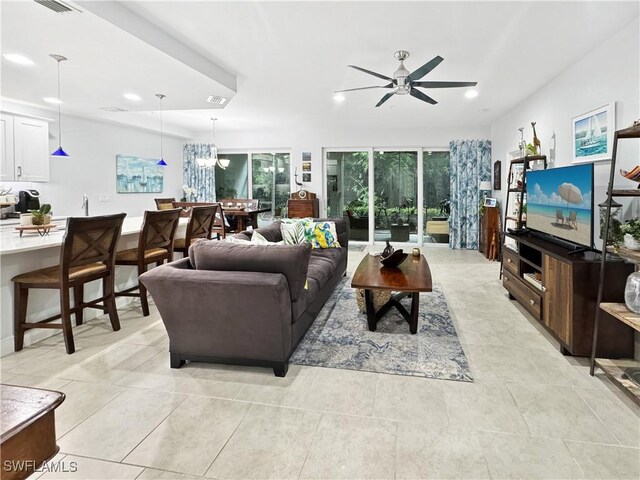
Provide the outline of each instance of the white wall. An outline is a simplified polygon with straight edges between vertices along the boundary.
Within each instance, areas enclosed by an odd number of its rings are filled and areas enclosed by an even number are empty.
[[[125,154],[151,158],[159,158],[160,142],[159,133],[128,126],[124,126],[72,116],[62,115],[62,137],[65,151],[70,154],[70,158],[50,158],[50,182],[1,183],[5,186],[11,185],[14,192],[26,188],[34,188],[41,193],[41,202],[52,204],[54,216],[75,216],[84,215],[81,206],[83,192],[88,193],[90,201],[90,215],[125,212],[130,216],[139,216],[147,209],[155,209],[154,197],[181,197],[183,145],[187,139],[164,135],[164,158],[168,164],[164,172],[164,189],[163,193],[135,194],[116,194],[116,154]],[[50,125],[50,152],[58,147],[57,113],[3,101],[2,110],[10,112],[56,119]],[[109,195],[109,202],[99,202],[99,195]]]
[[[525,127],[525,140],[532,142],[531,121],[536,121],[537,135],[541,141],[542,150],[550,162],[550,166],[556,167],[570,165],[572,161],[572,117],[612,101],[616,101],[616,130],[629,126],[640,117],[640,74],[639,17],[602,44],[498,120],[491,127],[491,136],[493,143],[493,160],[503,160],[502,197],[504,201],[506,180],[508,171],[508,152],[516,150],[520,136],[518,128]],[[640,162],[640,140],[623,140],[618,151],[617,168],[631,169]],[[606,186],[609,180],[610,162],[595,164],[594,197],[596,205],[605,199]],[[625,179],[616,172],[616,186],[623,188],[636,188],[636,184]],[[626,209],[627,215],[633,214],[638,215],[637,205],[631,205],[628,201]],[[599,225],[595,224],[594,238],[598,240]],[[552,138],[555,134],[555,144]]]
[[[450,128],[408,128],[398,129],[391,126],[382,130],[371,130],[364,123],[360,126],[334,126],[330,124],[318,127],[310,121],[309,124],[302,124],[294,128],[286,128],[247,132],[232,132],[218,131],[216,137],[216,143],[221,152],[236,149],[260,149],[265,150],[285,148],[291,150],[292,188],[296,190],[293,180],[293,173],[296,166],[299,174],[298,180],[302,181],[302,152],[312,152],[312,182],[303,187],[322,196],[323,188],[322,154],[323,148],[356,148],[379,147],[385,148],[402,147],[448,147],[450,141],[457,139],[489,139],[490,131],[489,126]],[[195,140],[201,142],[210,142],[210,135],[205,134]],[[321,210],[325,205],[324,199],[321,198]]]

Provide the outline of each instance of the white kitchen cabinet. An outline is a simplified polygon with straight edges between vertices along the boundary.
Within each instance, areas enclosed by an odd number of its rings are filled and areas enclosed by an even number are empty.
[[[13,120],[13,116],[2,113],[0,116],[0,181],[13,181],[15,173],[14,164],[14,143]]]
[[[0,117],[0,140],[3,144],[0,146],[1,162],[0,181],[45,182],[49,181],[49,126],[47,120],[38,118],[2,113]]]

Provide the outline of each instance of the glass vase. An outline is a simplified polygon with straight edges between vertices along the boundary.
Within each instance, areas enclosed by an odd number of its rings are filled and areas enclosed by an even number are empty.
[[[633,272],[628,276],[625,288],[625,304],[632,312],[640,314],[640,272]]]

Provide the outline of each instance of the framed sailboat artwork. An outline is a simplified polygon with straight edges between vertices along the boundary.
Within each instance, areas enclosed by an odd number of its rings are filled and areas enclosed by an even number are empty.
[[[615,101],[604,105],[572,118],[572,128],[573,164],[598,162],[611,160],[612,156],[613,138],[615,130]]]
[[[163,179],[164,167],[157,165],[158,160],[128,155],[117,154],[116,157],[116,189],[117,193],[159,193],[163,192]]]

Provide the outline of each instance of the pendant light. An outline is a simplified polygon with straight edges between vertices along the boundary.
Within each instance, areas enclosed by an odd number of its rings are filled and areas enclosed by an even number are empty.
[[[50,57],[57,61],[57,70],[58,106],[58,133],[59,147],[50,155],[56,157],[70,157],[63,149],[61,145],[62,144],[61,135],[61,103],[60,74],[60,62],[68,60],[67,58],[61,55],[54,54],[50,54]]]
[[[202,167],[209,168],[217,166],[224,170],[228,167],[230,163],[230,159],[219,159],[217,153],[217,148],[215,144],[215,124],[216,118],[211,118],[212,122],[213,141],[212,145],[210,149],[210,157],[208,158],[201,157],[196,159],[198,166]]]
[[[160,152],[161,150],[160,160],[155,164],[158,166],[167,166],[167,164],[163,158],[163,100],[166,96],[163,94],[156,94],[156,96],[160,101]]]

